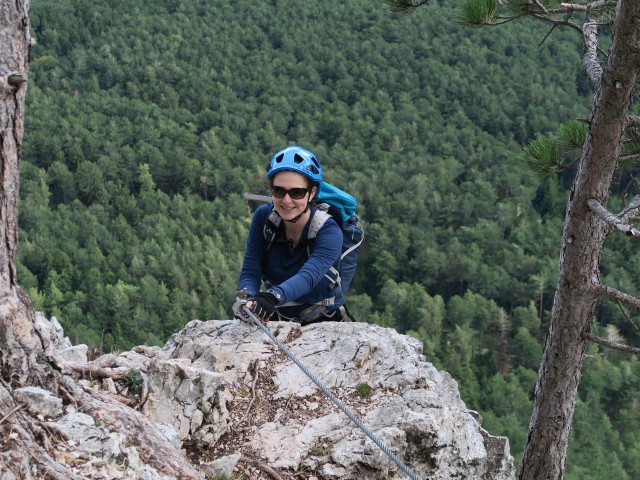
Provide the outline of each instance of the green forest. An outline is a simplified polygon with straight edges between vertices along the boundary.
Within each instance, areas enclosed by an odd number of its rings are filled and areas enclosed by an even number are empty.
[[[541,179],[527,167],[521,150],[528,142],[554,134],[562,123],[588,116],[591,94],[580,63],[580,39],[577,33],[527,21],[509,23],[493,29],[466,29],[455,23],[456,7],[438,0],[408,16],[396,15],[381,1],[352,0],[235,2],[230,0],[31,0],[30,15],[35,44],[31,53],[21,176],[18,282],[41,312],[58,318],[71,340],[105,352],[122,351],[139,344],[161,345],[190,320],[230,319],[248,227],[257,204],[244,202],[243,193],[267,194],[266,167],[273,153],[290,144],[312,150],[323,164],[326,181],[356,196],[366,237],[347,304],[357,320],[394,328],[422,340],[427,359],[452,374],[468,407],[479,411],[489,433],[508,436],[518,466],[526,438],[536,377],[553,300],[565,206],[573,171]],[[640,479],[640,365],[637,357],[591,345],[582,375],[565,479]],[[608,241],[601,272],[603,282],[632,294],[640,293],[640,254],[626,238],[613,237]],[[638,316],[605,302],[597,307],[594,334],[639,346]],[[615,209],[633,172],[620,170],[611,209]]]

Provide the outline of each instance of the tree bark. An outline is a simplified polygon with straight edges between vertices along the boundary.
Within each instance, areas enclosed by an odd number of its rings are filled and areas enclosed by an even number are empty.
[[[9,77],[13,74],[19,74],[26,78],[28,70],[28,54],[30,41],[28,15],[28,0],[14,2],[3,2],[0,8],[0,20],[4,27],[0,31],[0,144],[2,155],[2,164],[0,168],[0,177],[2,181],[2,196],[0,200],[0,292],[9,292],[16,284],[16,273],[14,258],[17,246],[17,206],[19,187],[19,173],[24,122],[24,102],[26,90],[26,83],[16,85],[9,82]]]
[[[607,227],[602,219],[586,203],[593,198],[602,205],[606,205],[621,146],[628,113],[640,66],[640,39],[637,23],[640,16],[640,3],[636,0],[618,0],[610,53],[592,102],[589,128],[578,172],[571,191],[564,227],[558,283],[552,313],[551,323],[538,376],[535,402],[522,464],[521,480],[544,479],[561,479],[564,474],[568,442],[586,345],[585,335],[591,331],[599,281],[599,261]]]
[[[17,211],[19,192],[19,175],[24,125],[24,104],[28,81],[18,84],[9,81],[9,77],[19,75],[28,79],[28,58],[30,43],[28,12],[28,0],[17,0],[13,2],[1,2],[0,7],[0,155],[2,160],[0,168],[0,373],[4,379],[20,384],[49,380],[41,367],[45,348],[40,338],[34,330],[33,311],[26,296],[21,293],[17,284],[15,258],[18,240]]]

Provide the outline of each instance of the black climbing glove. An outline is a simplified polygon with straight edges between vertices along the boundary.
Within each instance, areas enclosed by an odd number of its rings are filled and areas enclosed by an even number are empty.
[[[278,297],[281,295],[271,289],[257,294],[247,300],[253,303],[249,309],[264,321],[268,321],[275,312],[275,308],[279,300]]]

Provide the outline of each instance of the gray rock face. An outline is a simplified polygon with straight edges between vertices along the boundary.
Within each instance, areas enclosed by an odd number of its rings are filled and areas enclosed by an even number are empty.
[[[44,333],[51,342],[52,353],[61,357],[65,360],[82,364],[88,361],[87,356],[88,346],[83,344],[73,346],[68,337],[65,337],[63,329],[56,317],[52,317],[49,321],[42,312],[36,312],[35,318],[35,322],[39,331]]]
[[[82,344],[69,347],[63,349],[58,352],[61,357],[68,361],[76,363],[81,364],[87,363],[88,360],[87,355],[88,349],[87,345]]]
[[[123,440],[119,434],[115,433],[111,433],[96,425],[94,418],[84,413],[71,413],[63,417],[56,422],[57,426],[57,430],[63,432],[66,437],[77,444],[79,449],[85,452],[92,453],[99,453],[104,457],[108,459],[117,457],[122,455],[121,447]]]
[[[361,323],[319,323],[302,328],[296,323],[272,322],[267,326],[277,338],[393,452],[412,470],[422,478],[438,479],[463,478],[498,480],[514,478],[514,469],[506,438],[492,436],[485,431],[460,399],[456,383],[448,373],[439,371],[424,359],[421,342],[392,330]],[[226,408],[247,413],[230,418],[235,430],[244,432],[232,440],[247,455],[262,460],[275,469],[307,469],[335,479],[380,479],[407,478],[405,473],[343,413],[332,405],[313,382],[256,326],[238,321],[193,321],[171,339],[157,355],[158,359],[190,359],[195,365],[221,374],[229,386],[226,398]],[[248,399],[249,391],[262,399],[251,404]],[[370,398],[363,394],[366,386],[372,390]],[[261,376],[267,377],[269,382],[255,382]]]
[[[202,470],[208,475],[214,478],[227,477],[231,477],[234,469],[241,457],[238,453],[230,456],[220,458],[212,462],[206,463],[202,465]]]
[[[273,478],[263,472],[272,468],[286,478],[294,472],[307,478],[375,480],[406,479],[408,475],[297,367],[259,327],[236,320],[194,321],[172,337],[163,348],[139,346],[118,356],[104,355],[89,364],[136,370],[141,373],[140,408],[156,424],[178,450],[194,445],[203,456],[194,460],[206,475],[234,475],[239,470],[243,478]],[[422,354],[421,342],[390,329],[362,323],[323,323],[302,327],[297,323],[269,322],[267,328],[375,437],[421,479],[513,480],[515,473],[507,438],[492,436],[481,427],[478,413],[468,410],[459,397],[457,385],[448,373],[436,369]],[[90,457],[77,471],[105,479],[128,478],[170,480],[148,466],[120,432],[108,432],[88,415],[76,413],[67,406],[65,416],[47,422],[48,427],[77,442],[79,450]],[[50,332],[57,340],[56,351],[70,347],[56,321]],[[50,407],[42,407],[41,414],[51,416],[62,415],[60,399],[54,398]],[[101,387],[114,394],[114,380],[105,379]]]
[[[63,437],[68,448],[64,451],[57,453],[65,458],[65,463],[72,464],[76,473],[84,478],[89,478],[107,480],[177,480],[161,474],[141,461],[139,452],[123,434],[118,432],[111,432],[100,426],[92,416],[82,413],[74,412],[69,413],[54,421],[46,422],[47,429]],[[62,405],[61,400],[49,392],[43,391],[48,399],[55,399]],[[6,479],[16,478],[7,473]],[[62,413],[61,409],[55,412]],[[5,480],[5,475],[0,479]]]
[[[14,391],[14,395],[18,401],[27,404],[29,408],[37,414],[44,416],[51,417],[59,416],[63,413],[62,402],[60,398],[56,397],[50,392],[38,387],[33,387],[29,387],[19,388]]]
[[[150,363],[148,374],[150,380],[148,401],[144,404],[143,413],[154,422],[174,426],[181,441],[187,439],[208,445],[214,444],[227,430],[227,413],[223,396],[224,380],[222,375],[206,369],[191,367],[188,359],[178,359],[174,360],[155,360]]]

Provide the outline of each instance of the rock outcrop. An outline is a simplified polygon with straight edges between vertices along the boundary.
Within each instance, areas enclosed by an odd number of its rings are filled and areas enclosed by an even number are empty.
[[[102,380],[102,387],[117,395],[136,393],[137,407],[210,479],[240,471],[248,478],[405,479],[408,475],[346,416],[257,326],[236,320],[193,321],[172,337],[164,347],[137,347],[116,357],[99,358],[87,365],[104,365],[110,362],[114,368],[140,373],[137,381],[118,379],[119,390],[111,379]],[[344,404],[392,452],[421,479],[455,479],[506,480],[515,478],[507,438],[492,436],[481,427],[479,415],[467,409],[459,396],[457,385],[447,372],[438,371],[422,354],[422,343],[395,330],[362,323],[322,323],[301,327],[298,323],[272,322],[266,326],[314,376]],[[123,458],[131,455],[135,470],[118,469],[118,477],[103,473],[102,478],[138,478],[142,471],[147,479],[164,478],[144,468],[139,454],[130,451],[113,432],[105,432],[105,452],[101,462],[118,461],[120,466],[128,464]],[[98,426],[85,416],[73,415],[68,406],[62,417],[48,420],[52,429],[87,428],[91,439],[99,438]],[[98,458],[93,440],[88,455]],[[70,346],[61,342],[61,351]]]

